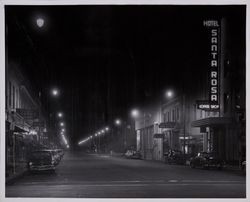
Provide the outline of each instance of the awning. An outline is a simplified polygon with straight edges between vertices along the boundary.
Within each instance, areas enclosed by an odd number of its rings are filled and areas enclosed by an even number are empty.
[[[202,127],[214,125],[224,125],[233,123],[233,119],[230,117],[211,117],[207,118],[198,120],[192,122],[191,125],[193,127]]]
[[[160,133],[156,133],[158,134],[154,134],[153,137],[156,138],[164,138],[164,134]]]

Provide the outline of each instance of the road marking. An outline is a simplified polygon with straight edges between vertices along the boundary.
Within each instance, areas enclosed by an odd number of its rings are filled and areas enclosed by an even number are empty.
[[[196,182],[194,183],[198,182],[213,183],[232,183],[243,182],[245,181],[241,181],[237,180],[239,181],[235,181],[231,180],[233,181],[227,180],[181,180],[181,182]]]
[[[169,180],[167,181],[173,183],[178,182],[178,180]]]
[[[229,185],[246,184],[246,182],[244,181],[222,181],[202,180],[183,180],[179,181],[177,180],[170,180],[166,181],[164,180],[154,180],[156,181],[148,180],[141,181],[137,180],[132,180],[134,181],[89,181],[69,182],[64,181],[46,182],[31,182],[17,183],[9,186],[47,186],[67,186],[71,185],[72,186],[76,185],[85,186],[153,186],[160,186],[179,185],[224,185]]]

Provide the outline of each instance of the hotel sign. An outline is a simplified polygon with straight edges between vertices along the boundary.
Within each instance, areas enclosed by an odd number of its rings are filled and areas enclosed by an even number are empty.
[[[220,28],[219,21],[217,20],[206,20],[202,22],[205,28],[206,27],[208,32],[209,44],[209,55],[208,59],[209,75],[209,79],[208,77],[209,85],[208,83],[209,89],[209,100],[207,101],[203,101],[203,103],[198,104],[198,109],[201,109],[209,111],[217,111],[220,109],[219,100],[219,85],[220,81],[219,77],[220,61]]]

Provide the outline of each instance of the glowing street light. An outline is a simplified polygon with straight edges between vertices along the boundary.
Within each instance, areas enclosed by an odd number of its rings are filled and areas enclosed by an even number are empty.
[[[109,131],[109,127],[106,127],[105,130],[108,131]]]
[[[62,128],[61,131],[64,132],[65,130],[66,129]]]
[[[168,98],[172,98],[173,96],[173,91],[172,90],[168,90],[166,93],[166,97]]]
[[[103,130],[101,130],[101,133],[105,133],[105,131]]]
[[[52,89],[52,91],[51,91],[53,96],[55,97],[59,95],[59,91],[56,89]]]
[[[39,18],[37,19],[36,20],[37,25],[39,28],[43,27],[45,22],[43,18]]]
[[[61,121],[60,126],[64,126],[64,123],[62,122]]]
[[[116,119],[115,122],[116,125],[120,125],[121,123],[120,119]]]
[[[136,118],[137,116],[138,118],[139,113],[140,112],[136,109],[133,109],[131,112],[132,117]]]
[[[60,118],[64,116],[63,115],[60,111],[58,114],[58,118],[59,116]]]

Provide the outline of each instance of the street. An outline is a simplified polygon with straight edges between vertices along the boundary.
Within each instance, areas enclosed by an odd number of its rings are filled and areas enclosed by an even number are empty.
[[[67,152],[61,162],[58,166],[55,173],[27,174],[18,180],[13,184],[6,186],[6,197],[42,197],[87,198],[198,198],[242,198],[246,197],[246,183],[245,176],[237,171],[192,169],[188,166],[174,165],[170,165],[155,161],[150,161],[131,159],[126,159],[122,157],[115,157],[107,155],[95,154],[88,154],[80,152]]]

